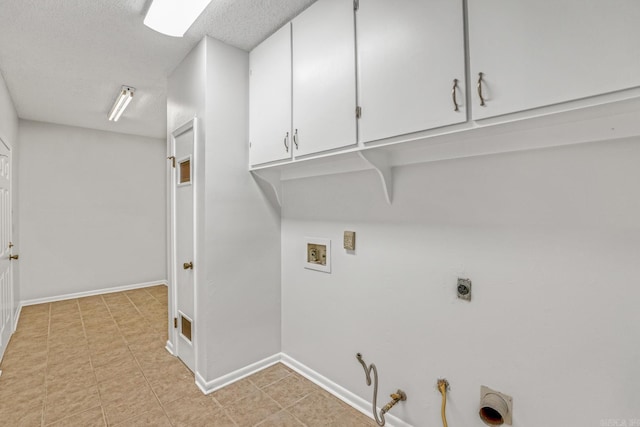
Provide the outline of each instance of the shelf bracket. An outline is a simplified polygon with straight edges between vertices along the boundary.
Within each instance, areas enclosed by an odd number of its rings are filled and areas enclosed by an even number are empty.
[[[393,178],[392,167],[390,166],[389,157],[387,153],[379,151],[368,150],[358,151],[358,155],[376,170],[381,180],[385,197],[388,204],[392,205],[393,187]]]
[[[264,169],[251,171],[251,172],[266,197],[275,209],[279,212],[281,208],[282,187],[281,186],[280,172],[278,170],[268,169]]]

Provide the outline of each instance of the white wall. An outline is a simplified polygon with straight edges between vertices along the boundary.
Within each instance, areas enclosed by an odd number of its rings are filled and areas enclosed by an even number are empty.
[[[195,172],[199,190],[196,195],[197,229],[203,231],[196,236],[197,255],[193,265],[205,267],[196,271],[196,304],[198,328],[194,339],[197,345],[196,371],[207,383],[280,351],[280,215],[273,211],[248,171],[248,53],[207,37],[192,51],[174,71],[168,81],[168,134],[195,116],[199,118],[199,138],[205,142],[197,153]]]
[[[211,380],[280,352],[280,213],[272,209],[248,170],[248,94],[249,68],[248,53],[229,46],[212,38],[207,38],[206,137],[206,194],[205,198],[206,220],[206,297],[201,304],[203,313],[207,315],[207,324],[211,331],[208,335],[207,348],[207,374]]]
[[[156,139],[73,127],[20,120],[20,140],[21,148],[19,185],[22,239],[20,257],[22,301],[47,298],[154,281],[166,280],[166,225],[165,141]]]
[[[376,174],[368,171],[285,182],[282,227],[282,330],[283,352],[369,401],[372,392],[354,355],[361,351],[367,363],[376,363],[380,374],[379,405],[386,403],[388,394],[402,387],[409,400],[396,406],[391,413],[416,426],[440,426],[440,396],[435,387],[437,378],[446,377],[452,385],[447,410],[450,426],[484,426],[477,415],[481,383],[514,397],[514,426],[599,426],[602,419],[639,419],[640,349],[637,318],[640,295],[640,167],[640,139],[627,140],[438,162],[395,169],[394,205],[386,206]],[[329,274],[303,269],[304,236],[332,238],[333,272]],[[471,303],[455,298],[456,277],[469,277],[474,283]],[[356,252],[351,254],[342,249],[342,231],[356,230]]]

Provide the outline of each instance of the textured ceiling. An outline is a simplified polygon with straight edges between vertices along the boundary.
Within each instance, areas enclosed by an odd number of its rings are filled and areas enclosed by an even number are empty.
[[[166,136],[166,78],[205,34],[248,51],[316,0],[214,0],[182,38],[164,36],[143,25],[144,13],[148,6],[148,0],[0,0],[0,68],[20,118],[125,133],[162,138]],[[135,99],[117,124],[105,118],[122,84],[136,87]]]

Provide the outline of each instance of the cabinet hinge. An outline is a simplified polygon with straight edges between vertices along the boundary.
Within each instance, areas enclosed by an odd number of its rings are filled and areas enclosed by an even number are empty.
[[[176,160],[175,156],[170,156],[168,157],[167,158],[167,159],[172,161],[172,167],[175,168],[176,166]]]
[[[353,0],[354,10],[354,11],[358,11],[359,9],[359,0]]]
[[[174,328],[177,328],[178,326],[178,321],[177,317],[174,317]]]
[[[362,108],[359,106],[357,106],[356,109],[356,118],[361,118],[362,114]]]

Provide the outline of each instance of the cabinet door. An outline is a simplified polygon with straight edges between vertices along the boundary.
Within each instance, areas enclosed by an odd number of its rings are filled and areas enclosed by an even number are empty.
[[[356,132],[355,39],[353,2],[349,0],[319,0],[292,21],[293,57],[293,130],[296,140],[295,157],[348,146],[356,144]]]
[[[480,119],[620,90],[640,85],[640,1],[632,0],[585,1],[580,0],[470,0],[468,6],[471,82],[477,84],[479,73],[483,73],[482,89],[486,106],[481,106],[476,86],[473,91],[473,119]]]
[[[283,160],[290,159],[292,154],[291,137],[291,26],[287,24],[250,52],[250,164],[254,165]]]
[[[359,9],[356,14],[357,24],[357,33],[359,104],[362,108],[362,116],[358,122],[359,140],[365,142],[466,121],[465,95],[465,69],[463,5],[461,0],[361,0]],[[455,93],[457,108],[454,104],[454,79],[458,79]]]

